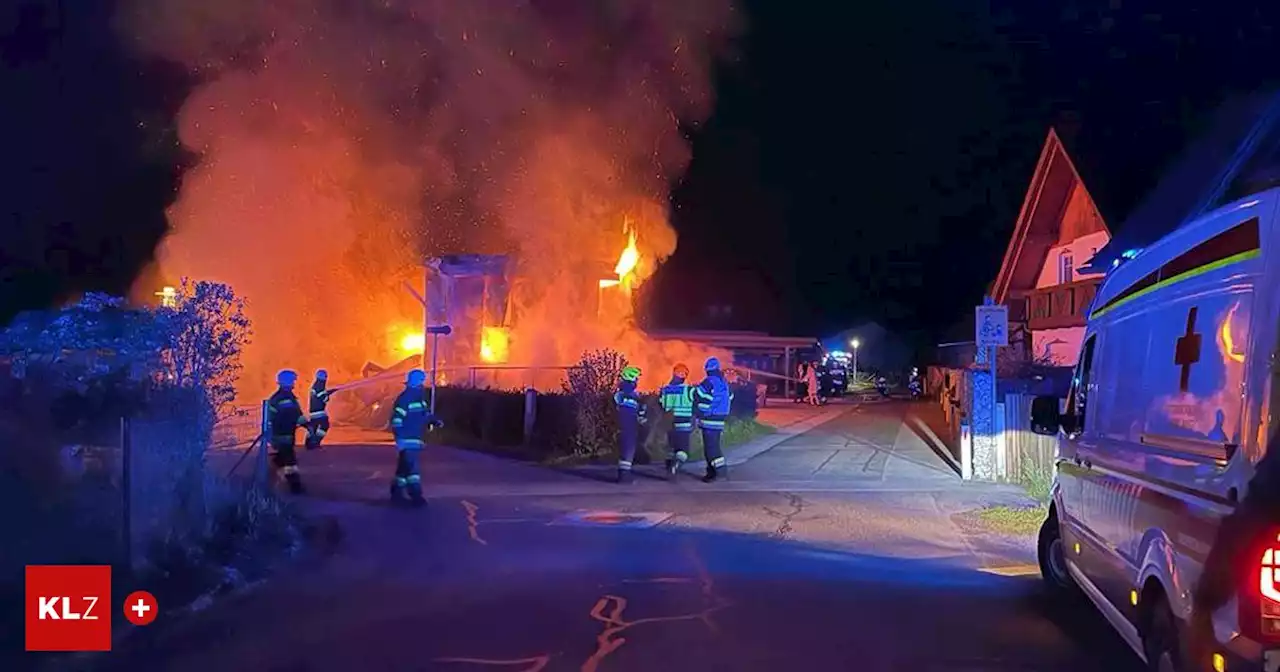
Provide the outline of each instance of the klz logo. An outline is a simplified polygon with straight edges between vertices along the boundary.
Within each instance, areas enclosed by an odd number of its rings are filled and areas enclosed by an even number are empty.
[[[27,651],[109,651],[111,647],[111,615],[107,606],[111,604],[111,566],[27,566],[25,587],[26,595],[26,611],[25,618]]]
[[[38,620],[99,620],[94,609],[100,599],[96,597],[87,597],[81,598],[85,604],[83,612],[72,611],[72,599],[68,597],[39,597],[39,611]]]

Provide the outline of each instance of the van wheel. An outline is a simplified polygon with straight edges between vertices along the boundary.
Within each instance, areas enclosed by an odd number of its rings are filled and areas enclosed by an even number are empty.
[[[1065,544],[1062,538],[1056,515],[1050,515],[1041,526],[1038,538],[1038,559],[1043,581],[1051,593],[1056,596],[1066,596],[1075,593],[1078,589],[1067,569]]]
[[[1143,638],[1143,647],[1147,663],[1147,669],[1153,672],[1186,672],[1190,669],[1185,665],[1186,657],[1181,643],[1177,622],[1165,600],[1161,598],[1152,605],[1151,621]]]

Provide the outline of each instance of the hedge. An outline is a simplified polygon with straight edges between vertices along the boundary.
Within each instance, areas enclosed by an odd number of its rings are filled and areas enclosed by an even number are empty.
[[[536,414],[531,440],[526,444],[523,434],[524,394],[520,392],[445,386],[437,389],[436,413],[445,423],[445,429],[428,435],[428,443],[482,450],[538,461],[561,459],[568,457],[599,458],[615,455],[618,443],[618,425],[611,398],[599,395],[572,395],[564,393],[539,393],[536,398]],[[655,456],[665,449],[665,422],[655,394],[645,394],[646,408],[650,421],[642,428],[640,462],[646,461],[644,456]],[[761,427],[753,420],[757,413],[754,387],[750,385],[735,385],[729,434],[737,435],[749,428]],[[387,415],[390,403],[380,405],[381,415]],[[589,413],[581,413],[583,402],[592,405]],[[385,423],[388,418],[379,417],[378,422]],[[759,433],[754,429],[746,434]]]

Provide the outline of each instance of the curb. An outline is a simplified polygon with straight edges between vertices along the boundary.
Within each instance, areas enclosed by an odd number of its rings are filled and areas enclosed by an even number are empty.
[[[928,425],[924,420],[914,414],[909,414],[908,418],[914,428],[925,434],[921,438],[927,443],[934,453],[944,460],[957,475],[963,475],[962,465],[955,458],[947,446]]]
[[[779,427],[775,432],[742,445],[733,447],[726,451],[726,466],[730,467],[739,466],[770,450],[782,442],[803,434],[817,427],[852,411],[857,406],[843,406],[803,420]],[[686,463],[681,469],[691,473],[700,472],[704,469],[700,464]]]

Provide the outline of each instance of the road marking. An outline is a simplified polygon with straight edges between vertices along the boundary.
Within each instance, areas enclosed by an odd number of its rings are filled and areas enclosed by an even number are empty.
[[[673,513],[663,512],[627,512],[605,511],[575,511],[566,514],[553,522],[554,525],[566,525],[642,529],[654,527],[672,517]]]
[[[471,658],[437,658],[435,662],[446,663],[456,663],[493,666],[505,666],[530,665],[518,672],[541,672],[550,664],[550,658],[549,654],[530,658],[510,660],[502,660]]]
[[[981,572],[1008,577],[1020,577],[1038,575],[1040,574],[1040,569],[1038,565],[1032,564],[1022,564],[1009,566],[987,567],[978,568]]]
[[[478,533],[478,522],[476,516],[478,510],[478,506],[467,500],[462,500],[460,503],[463,509],[465,510],[469,537],[474,541],[482,545],[487,545],[487,541],[480,537]]]

